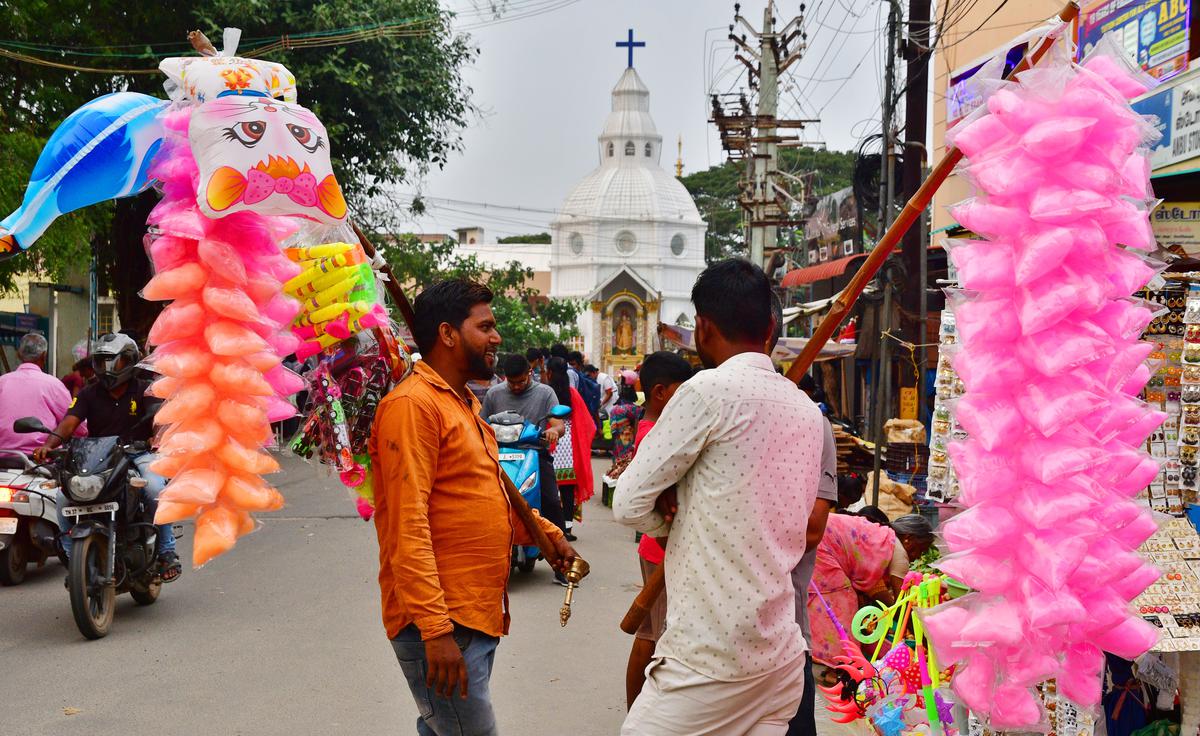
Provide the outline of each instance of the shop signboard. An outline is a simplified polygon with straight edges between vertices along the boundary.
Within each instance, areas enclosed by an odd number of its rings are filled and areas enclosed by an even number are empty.
[[[1106,0],[1091,5],[1080,12],[1077,52],[1080,59],[1093,49],[1106,34],[1113,34],[1119,46],[1145,70],[1158,79],[1163,80],[1187,70],[1190,35],[1190,0]]]
[[[1152,213],[1152,223],[1155,239],[1165,247],[1179,246],[1188,256],[1200,256],[1200,202],[1165,202]]]
[[[1200,77],[1193,76],[1185,81],[1181,81],[1134,102],[1132,106],[1139,114],[1155,116],[1162,137],[1152,150],[1151,161],[1152,169],[1156,171],[1164,167],[1200,156]]]
[[[860,240],[857,202],[852,188],[847,187],[820,198],[817,202],[812,214],[805,221],[804,236],[809,248],[817,247],[820,262],[854,254],[854,244]]]

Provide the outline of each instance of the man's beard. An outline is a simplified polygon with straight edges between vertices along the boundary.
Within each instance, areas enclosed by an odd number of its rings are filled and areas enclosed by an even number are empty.
[[[488,351],[486,349],[479,352],[470,351],[467,356],[467,370],[472,380],[489,380],[495,376],[494,366],[489,366],[487,360]]]

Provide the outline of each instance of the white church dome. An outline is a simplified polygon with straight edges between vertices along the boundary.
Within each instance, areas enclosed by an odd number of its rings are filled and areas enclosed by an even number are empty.
[[[689,193],[683,185],[660,166],[662,140],[649,113],[649,91],[631,66],[626,69],[612,92],[612,110],[598,139],[600,165],[580,181],[571,191],[561,207],[554,224],[564,227],[590,220],[618,219],[696,224],[704,223]]]

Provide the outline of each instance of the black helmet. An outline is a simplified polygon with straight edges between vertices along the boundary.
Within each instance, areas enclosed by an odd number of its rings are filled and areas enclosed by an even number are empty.
[[[127,382],[133,377],[134,371],[141,358],[140,351],[135,341],[127,335],[109,333],[99,338],[93,351],[91,358],[96,377],[102,388],[111,390]]]

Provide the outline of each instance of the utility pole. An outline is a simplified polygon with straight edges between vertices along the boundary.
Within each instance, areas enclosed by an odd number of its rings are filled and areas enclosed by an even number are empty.
[[[765,268],[767,258],[777,247],[778,227],[802,224],[792,213],[802,202],[794,196],[779,170],[778,152],[781,148],[802,146],[798,135],[780,135],[779,130],[797,130],[816,120],[778,119],[779,76],[801,58],[806,46],[806,35],[802,30],[804,5],[800,5],[801,13],[780,29],[774,0],[767,0],[760,30],[755,29],[740,12],[740,3],[734,3],[735,21],[729,27],[729,38],[738,47],[734,57],[748,69],[748,88],[756,93],[753,108],[744,93],[712,96],[713,123],[718,127],[723,145],[730,161],[746,163],[746,174],[740,185],[739,202],[747,214],[747,239],[750,261]],[[739,24],[745,32],[738,36],[734,32]],[[756,49],[749,40],[751,35],[758,41]]]
[[[903,160],[903,178],[906,199],[916,192],[922,183],[927,150],[926,134],[929,79],[928,71],[932,51],[930,47],[930,0],[909,0],[908,31],[904,52],[907,63]],[[926,235],[928,228],[927,214],[923,212],[920,222],[906,233],[902,241],[901,254],[906,273],[905,285],[900,294],[900,304],[910,318],[901,322],[905,339],[915,346],[926,343],[926,304],[927,254]],[[914,389],[920,395],[926,350],[918,347],[916,376],[906,370],[900,371],[900,387]],[[922,414],[923,402],[918,401],[918,419]],[[911,315],[918,315],[914,323]]]
[[[882,110],[882,124],[883,146],[881,160],[880,214],[878,231],[881,236],[891,222],[894,207],[895,181],[894,155],[895,79],[895,62],[897,42],[897,35],[902,13],[899,0],[889,0],[890,6],[887,27],[887,40],[884,96]]]

